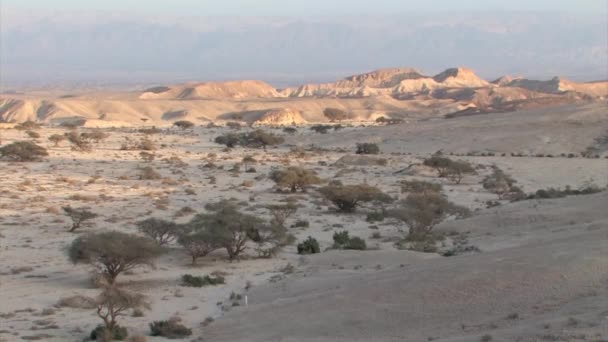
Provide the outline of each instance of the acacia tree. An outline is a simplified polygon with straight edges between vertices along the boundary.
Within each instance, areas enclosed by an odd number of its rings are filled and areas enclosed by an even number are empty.
[[[44,157],[48,156],[48,153],[46,149],[30,141],[18,141],[7,145],[0,147],[0,156],[7,159],[14,161],[21,162],[27,162],[40,161]]]
[[[431,167],[437,170],[439,177],[444,177],[448,178],[456,184],[460,184],[465,174],[471,174],[475,173],[475,171],[471,164],[465,161],[455,161],[435,153],[431,158],[424,160],[423,164],[427,166]]]
[[[121,340],[125,338],[127,334],[126,329],[122,328],[118,325],[117,319],[121,316],[125,316],[128,310],[135,309],[149,309],[150,305],[144,295],[131,292],[112,286],[106,286],[96,300],[97,309],[96,310],[97,315],[103,320],[103,325],[98,326],[91,334],[91,338],[100,341]]]
[[[387,202],[392,201],[390,197],[377,188],[366,184],[350,185],[332,184],[319,189],[319,191],[326,199],[330,201],[342,212],[354,212],[359,204],[363,202],[379,201],[380,202]]]
[[[277,225],[284,226],[285,221],[290,217],[297,212],[298,206],[294,203],[288,203],[283,205],[268,205],[267,208],[272,216],[272,220],[271,223]]]
[[[159,246],[151,239],[115,231],[111,231],[102,233],[90,234],[79,237],[73,241],[68,251],[68,256],[73,263],[87,263],[97,268],[109,284],[114,284],[118,275],[126,271],[145,265],[152,265],[154,259],[164,253],[164,249]]]
[[[294,238],[287,233],[287,229],[282,225],[272,223],[270,224],[261,224],[249,231],[249,237],[256,245],[256,250],[259,256],[265,258],[269,258],[273,256],[284,246],[289,243],[290,239]]]
[[[498,195],[500,199],[510,199],[515,200],[520,198],[524,196],[523,192],[520,188],[515,185],[518,182],[499,168],[494,166],[493,173],[484,178],[483,183],[483,187],[487,190],[492,192]]]
[[[284,142],[284,138],[276,135],[272,133],[266,132],[262,130],[256,130],[249,133],[244,134],[242,138],[242,142],[243,146],[254,147],[262,147],[265,152],[267,147],[268,146],[273,146],[281,144]]]
[[[53,142],[55,147],[58,147],[59,143],[66,140],[67,139],[65,135],[57,134],[53,134],[47,139],[52,142]]]
[[[447,200],[447,198],[441,194],[436,192],[429,192],[425,193],[410,193],[407,198],[401,202],[399,207],[393,210],[389,211],[389,215],[398,219],[406,223],[409,229],[406,238],[411,241],[416,241],[424,239],[438,223],[450,216],[463,217],[470,215],[470,211],[466,208],[455,204]]]
[[[178,236],[180,232],[180,226],[174,222],[169,221],[156,218],[149,218],[142,221],[137,222],[136,224],[139,230],[146,235],[153,239],[161,246],[165,245],[175,240]]]
[[[96,218],[98,215],[92,212],[85,208],[72,208],[71,206],[67,206],[62,208],[66,215],[70,217],[72,221],[72,225],[68,232],[73,232],[79,228],[83,222]]]
[[[299,190],[306,193],[307,188],[312,185],[321,183],[322,181],[313,170],[310,170],[299,167],[289,167],[286,169],[272,171],[269,176],[280,188],[288,188],[292,192],[296,192]]]
[[[184,248],[186,252],[191,258],[192,265],[196,265],[197,259],[204,257],[221,247],[218,243],[217,239],[212,238],[209,234],[206,228],[198,229],[191,225],[187,225],[188,227],[178,236],[178,243]]]
[[[189,224],[195,231],[204,231],[213,245],[220,246],[225,249],[228,254],[230,261],[239,258],[241,254],[246,248],[246,244],[249,238],[250,232],[260,227],[264,222],[257,217],[250,215],[241,213],[238,209],[237,205],[229,201],[224,200],[219,202],[206,205],[205,207],[208,212],[196,215]]]

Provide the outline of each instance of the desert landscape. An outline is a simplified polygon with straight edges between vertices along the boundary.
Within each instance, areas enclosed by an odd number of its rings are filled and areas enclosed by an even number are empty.
[[[100,340],[158,341],[181,338],[193,341],[606,341],[608,337],[608,211],[608,141],[607,82],[577,83],[558,78],[542,81],[508,77],[486,82],[467,68],[453,68],[431,77],[407,67],[357,75],[332,83],[277,89],[261,81],[210,82],[153,87],[142,91],[63,93],[47,91],[2,94],[0,100],[0,257],[0,341],[65,341]]]

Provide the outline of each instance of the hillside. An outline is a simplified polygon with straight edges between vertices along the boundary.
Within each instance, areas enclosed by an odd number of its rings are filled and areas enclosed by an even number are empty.
[[[477,76],[473,70],[466,68],[451,68],[433,76],[426,76],[416,69],[408,68],[394,68],[380,70],[348,77],[333,83],[313,84],[279,90],[264,82],[255,80],[194,83],[158,86],[139,92],[93,92],[69,94],[33,93],[0,95],[0,122],[17,122],[32,120],[50,123],[60,123],[67,120],[90,121],[106,120],[121,125],[137,125],[144,121],[157,125],[170,125],[173,121],[186,119],[199,123],[231,119],[237,114],[247,122],[252,123],[269,111],[297,112],[301,119],[272,119],[273,122],[293,122],[297,124],[308,122],[326,122],[321,112],[328,107],[336,107],[349,111],[354,121],[372,120],[380,116],[405,118],[467,115],[511,111],[601,100],[608,96],[608,82],[578,83],[556,77],[547,81],[530,80],[523,78],[503,77],[491,83]]]

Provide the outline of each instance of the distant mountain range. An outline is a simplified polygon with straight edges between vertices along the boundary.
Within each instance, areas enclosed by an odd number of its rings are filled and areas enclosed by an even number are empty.
[[[179,82],[200,79],[261,79],[280,87],[294,85],[300,82],[326,82],[341,75],[360,72],[382,66],[415,65],[428,72],[439,72],[444,65],[464,65],[475,68],[483,77],[492,78],[505,74],[523,74],[535,78],[547,78],[554,75],[562,75],[575,80],[606,79],[606,18],[602,16],[549,13],[495,13],[477,12],[436,14],[414,13],[382,17],[298,18],[166,18],[158,19],[111,15],[90,18],[67,14],[20,21],[5,13],[2,17],[9,18],[0,31],[2,46],[0,50],[1,84],[2,90],[25,85],[89,84],[120,83],[145,86],[154,83]]]
[[[202,82],[157,86],[136,92],[94,92],[66,93],[54,92],[8,93],[0,94],[0,122],[19,122],[31,120],[60,124],[69,121],[92,125],[131,125],[146,122],[167,126],[177,120],[191,120],[199,123],[234,120],[263,124],[285,125],[328,121],[323,115],[324,109],[331,107],[344,109],[353,121],[369,121],[382,117],[401,119],[411,117],[447,117],[504,112],[574,103],[604,101],[608,95],[608,81],[580,83],[557,77],[544,81],[508,76],[504,76],[490,82],[478,76],[473,70],[461,67],[448,69],[434,76],[428,76],[413,68],[382,69],[367,73],[350,76],[332,83],[308,84],[291,88],[277,89],[265,82],[252,80],[217,82]]]

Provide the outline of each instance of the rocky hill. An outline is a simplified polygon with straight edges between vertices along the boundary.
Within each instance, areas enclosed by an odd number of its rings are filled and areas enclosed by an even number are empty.
[[[608,94],[608,82],[579,83],[556,77],[546,81],[504,76],[492,82],[486,81],[467,68],[451,68],[433,76],[427,76],[414,68],[392,68],[351,76],[333,83],[313,84],[279,90],[267,83],[255,80],[193,83],[152,87],[141,92],[110,93],[106,92],[91,92],[80,94],[52,94],[48,93],[0,94],[0,122],[18,122],[28,120],[57,123],[67,120],[92,121],[109,121],[126,125],[140,124],[142,120],[159,125],[170,125],[173,121],[185,119],[203,123],[211,121],[232,119],[235,113],[249,123],[272,124],[298,124],[327,121],[322,114],[324,108],[335,107],[348,111],[354,121],[372,120],[380,116],[392,117],[466,115],[501,112],[579,102],[603,100]]]

